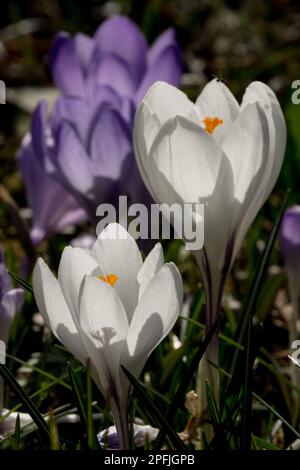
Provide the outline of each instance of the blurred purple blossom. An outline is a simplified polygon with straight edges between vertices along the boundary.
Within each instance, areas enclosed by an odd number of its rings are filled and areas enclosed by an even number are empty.
[[[149,425],[142,425],[134,424],[134,438],[136,447],[141,447],[152,442],[157,438],[159,430]],[[117,432],[115,426],[110,426],[109,428],[102,431],[98,434],[98,439],[101,448],[110,450],[119,449],[119,445]]]
[[[59,33],[55,39],[51,54],[51,67],[54,81],[62,93],[53,108],[51,116],[47,116],[47,106],[45,102],[40,102],[33,115],[30,135],[26,136],[19,154],[20,167],[25,182],[29,204],[34,214],[33,241],[38,242],[48,235],[60,230],[69,224],[80,222],[85,216],[77,207],[83,208],[92,224],[96,224],[96,208],[103,202],[116,204],[119,195],[128,195],[131,202],[149,203],[150,197],[140,177],[133,153],[132,140],[133,120],[136,106],[150,86],[157,80],[163,80],[179,86],[181,71],[180,53],[173,29],[167,29],[149,49],[143,35],[136,25],[128,18],[116,15],[103,22],[92,38],[78,32],[72,39],[67,33]]]
[[[9,336],[9,332],[12,321],[16,313],[21,307],[23,303],[24,299],[24,290],[21,288],[13,288],[12,282],[10,276],[7,272],[6,268],[4,264],[4,259],[3,252],[0,246],[0,340],[4,341],[7,344]]]
[[[284,258],[289,277],[290,283],[300,285],[300,206],[295,206],[286,210],[283,217],[279,237],[280,245]]]
[[[17,154],[18,164],[25,184],[28,203],[32,210],[33,214],[33,223],[31,233],[31,237],[34,244],[38,244],[45,238],[60,231],[69,225],[80,223],[86,220],[87,216],[84,210],[80,208],[75,198],[50,176],[45,172],[45,164],[48,157],[48,152],[51,151],[50,135],[51,131],[47,125],[45,112],[43,116],[43,110],[44,104],[39,104],[32,116],[31,131],[24,138],[20,149]]]
[[[92,102],[98,94],[98,89],[103,86],[108,87],[119,95],[130,99],[131,103],[138,104],[150,86],[158,80],[162,80],[175,85],[179,84],[181,73],[181,65],[180,50],[175,37],[175,30],[170,28],[160,35],[151,47],[148,46],[144,36],[136,24],[125,16],[114,15],[101,24],[92,38],[82,33],[77,33],[72,39],[68,34],[63,32],[58,34],[55,39],[51,54],[51,67],[54,82],[64,95],[76,97]]]

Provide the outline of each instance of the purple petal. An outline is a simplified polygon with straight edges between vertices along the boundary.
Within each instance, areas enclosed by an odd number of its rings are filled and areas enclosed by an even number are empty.
[[[42,161],[44,160],[46,152],[46,147],[47,125],[47,102],[43,100],[39,102],[34,111],[32,116],[31,127],[32,146],[36,157]]]
[[[130,132],[128,127],[124,120],[115,109],[109,107],[103,111],[101,110],[98,116],[95,116],[94,125],[91,131],[90,146],[90,152],[93,165],[93,174],[113,179],[120,179],[124,162],[127,157],[132,151],[132,146]]]
[[[56,86],[60,89],[63,94],[82,97],[85,97],[85,86],[83,74],[83,71],[76,53],[74,40],[66,33],[60,33],[55,37],[51,52],[50,62],[53,80]]]
[[[1,300],[2,305],[5,309],[11,320],[12,320],[15,314],[21,307],[23,303],[24,299],[24,290],[20,288],[15,288],[17,289],[12,289],[5,294],[4,295]]]
[[[62,186],[55,181],[52,177],[47,175],[42,164],[34,153],[30,136],[26,135],[23,144],[17,155],[19,165],[25,184],[28,203],[33,212],[33,223],[32,238],[34,243],[39,243],[45,237],[58,232],[67,226],[67,225],[81,223],[86,219],[86,214],[78,205],[72,195],[66,192]]]
[[[61,96],[56,102],[53,109],[51,122],[54,133],[57,131],[63,121],[67,122],[75,129],[81,140],[81,141],[85,143],[87,139],[88,131],[92,117],[92,113],[93,113],[91,105],[86,101],[80,98],[65,96]]]
[[[171,46],[177,46],[176,36],[174,28],[169,28],[161,34],[158,37],[154,42],[150,48],[149,48],[147,56],[147,62],[148,66],[151,66],[166,49]]]
[[[146,69],[146,62],[147,44],[143,35],[134,22],[124,16],[114,15],[104,22],[98,29],[95,35],[95,56],[100,58],[102,54],[111,53],[118,56],[127,62],[130,66],[134,74],[134,79],[140,81]]]
[[[300,277],[300,206],[296,206],[286,210],[282,222],[279,236],[280,246],[286,262],[287,270],[294,276]]]
[[[182,64],[181,60],[180,53],[178,46],[171,46],[166,49],[161,52],[161,53],[149,68],[143,79],[143,80],[137,92],[135,99],[136,105],[141,101],[148,90],[156,81],[164,81],[175,86],[179,86],[182,69]]]
[[[94,40],[88,36],[80,32],[74,36],[75,49],[76,53],[76,54],[79,60],[81,67],[85,74],[87,73],[91,59],[94,45]]]
[[[94,64],[91,74],[91,85],[94,90],[96,86],[103,85],[109,86],[113,89],[120,95],[133,96],[138,83],[135,79],[126,61],[116,55],[110,54],[111,55],[105,54],[98,62]]]

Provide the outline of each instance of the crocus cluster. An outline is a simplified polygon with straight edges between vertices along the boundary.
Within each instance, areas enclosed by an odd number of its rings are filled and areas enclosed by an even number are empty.
[[[128,448],[128,401],[130,385],[120,366],[123,365],[136,377],[140,374],[149,355],[171,330],[179,314],[182,298],[182,282],[180,274],[173,263],[164,263],[162,248],[158,243],[143,262],[140,252],[135,241],[120,224],[111,224],[99,235],[89,255],[84,249],[68,247],[63,250],[57,280],[41,257],[38,261],[33,272],[33,286],[35,298],[40,311],[46,323],[54,334],[75,357],[85,366],[89,357],[93,379],[105,398],[109,401],[118,431],[120,448]]]
[[[72,37],[65,33],[57,34],[51,53],[51,69],[54,82],[63,95],[57,100],[50,116],[47,115],[47,104],[41,101],[34,113],[30,132],[24,139],[18,158],[25,183],[29,203],[33,211],[33,240],[36,244],[45,237],[72,223],[79,223],[87,217],[92,223],[96,224],[96,209],[100,203],[115,203],[120,194],[128,195],[132,202],[149,202],[150,197],[140,177],[133,154],[132,143],[133,120],[136,106],[151,85],[158,80],[164,80],[175,85],[179,84],[181,69],[179,49],[173,28],[161,34],[152,46],[148,46],[142,33],[132,21],[125,17],[116,15],[102,23],[92,38],[80,33]]]
[[[195,216],[195,224],[204,224],[204,248],[194,252],[202,274],[207,301],[206,326],[210,328],[219,312],[225,279],[241,246],[247,231],[275,184],[281,168],[286,144],[286,126],[278,100],[272,90],[264,83],[254,82],[248,86],[240,104],[221,80],[215,79],[206,85],[194,104],[181,91],[166,83],[155,83],[143,99],[136,113],[134,131],[134,142],[137,161],[144,181],[154,200],[160,203],[206,203],[204,220]],[[201,387],[205,387],[204,377],[208,377],[216,395],[218,388],[217,368],[208,367],[204,359],[200,381]],[[216,338],[208,347],[208,357],[213,363],[218,364],[218,349]],[[203,389],[200,395],[207,395]]]

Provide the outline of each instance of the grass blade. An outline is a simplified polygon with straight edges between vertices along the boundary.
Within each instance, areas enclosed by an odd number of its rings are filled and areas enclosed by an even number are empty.
[[[151,399],[148,394],[139,382],[124,366],[121,366],[128,379],[132,385],[134,389],[136,395],[140,401],[140,405],[141,405],[146,409],[148,413],[159,427],[164,430],[164,435],[168,436],[170,442],[175,449],[186,450],[186,447],[177,434],[172,428],[165,417],[162,414]]]
[[[33,294],[33,289],[31,285],[26,281],[16,274],[9,271],[7,271],[10,276],[19,284],[23,287],[29,292],[32,294]]]
[[[69,361],[67,365],[68,368],[69,376],[71,384],[74,400],[80,417],[81,422],[84,428],[85,429],[86,429],[87,421],[86,412],[84,404],[83,392],[80,387],[75,373]]]
[[[184,399],[186,390],[192,379],[200,361],[206,350],[208,345],[217,329],[223,316],[222,314],[217,317],[215,322],[207,334],[204,338],[201,344],[196,353],[192,359],[190,364],[185,374],[185,380],[182,380],[178,388],[168,409],[166,414],[166,418],[167,422],[171,424],[174,416],[178,408]],[[164,440],[164,434],[163,430],[161,430],[156,441],[154,448],[155,450],[159,449],[162,445]]]

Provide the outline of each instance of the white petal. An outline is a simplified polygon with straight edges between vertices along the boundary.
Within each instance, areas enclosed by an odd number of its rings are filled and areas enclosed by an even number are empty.
[[[202,123],[205,117],[220,117],[224,122],[216,128],[213,133],[213,137],[217,140],[223,135],[226,134],[228,127],[238,117],[240,110],[239,104],[232,93],[222,81],[217,79],[214,79],[207,84],[204,88],[196,101],[195,106],[199,114],[199,118]]]
[[[157,274],[152,278],[139,302],[131,322],[127,338],[128,351],[123,353],[122,362],[136,377],[140,373],[148,357],[155,348],[169,333],[177,319],[180,311],[183,293],[182,286],[182,280],[179,271],[172,262],[163,266]]]
[[[58,272],[58,279],[60,286],[76,325],[78,326],[78,316],[79,298],[81,285],[85,276],[90,274],[101,275],[103,274],[94,258],[87,253],[86,250],[79,248],[73,248],[69,246],[64,249],[62,254]]]
[[[104,275],[113,274],[117,275],[118,279],[114,286],[123,304],[127,314],[129,323],[137,303],[139,286],[137,280],[137,276],[142,264],[142,256],[135,241],[123,227],[116,223],[108,225],[101,233],[94,245],[92,250],[92,254],[99,265]]]
[[[120,394],[120,357],[125,345],[125,340],[128,330],[128,322],[125,310],[115,289],[108,284],[93,276],[86,276],[82,288],[79,304],[79,320],[84,336],[84,342],[90,358],[97,372],[102,392],[106,395],[108,390],[112,393],[115,387]]]
[[[33,287],[35,299],[40,312],[49,328],[64,346],[81,362],[85,364],[86,356],[86,350],[80,339],[78,332],[69,309],[63,295],[58,282],[42,258],[39,258],[35,266],[33,273]]]
[[[179,116],[169,121],[163,126],[153,144],[150,157],[151,165],[149,175],[152,184],[155,189],[155,201],[169,203],[206,203],[204,221],[204,242],[208,257],[215,266],[214,270],[222,269],[226,247],[231,225],[234,192],[233,175],[229,160],[223,151],[208,133],[183,117]],[[202,218],[198,223],[203,223]]]
[[[138,109],[135,116],[133,133],[135,154],[140,172],[146,186],[152,195],[152,189],[148,182],[148,162],[149,152],[154,140],[158,133],[160,128],[164,123],[178,115],[183,115],[200,125],[199,119],[193,103],[189,100],[185,94],[175,87],[164,82],[156,82],[148,91]]]
[[[165,82],[156,82],[147,92],[142,102],[147,105],[148,110],[158,118],[160,125],[164,124],[167,121],[177,115],[182,115],[197,122],[197,115],[193,104],[184,93],[177,88]]]
[[[275,184],[282,166],[286,143],[287,133],[285,121],[280,105],[274,92],[266,84],[259,82],[252,82],[247,89],[242,100],[242,108],[246,106],[249,103],[259,102],[263,107],[265,111],[269,126],[270,142],[269,155],[267,169],[265,173],[265,183],[264,181],[265,191],[264,200],[266,200]]]
[[[258,181],[260,181],[264,172],[268,160],[269,146],[269,139],[268,126],[265,114],[259,104],[249,104],[243,110],[235,122],[230,126],[226,135],[220,142],[220,144],[230,161],[233,170],[235,191],[235,198],[241,205],[248,195],[249,189],[252,185],[251,200],[254,196],[258,188]]]
[[[160,243],[157,243],[148,255],[145,260],[138,274],[137,279],[140,285],[139,292],[139,299],[140,299],[145,290],[153,276],[160,270],[164,263],[164,256],[162,247]]]

